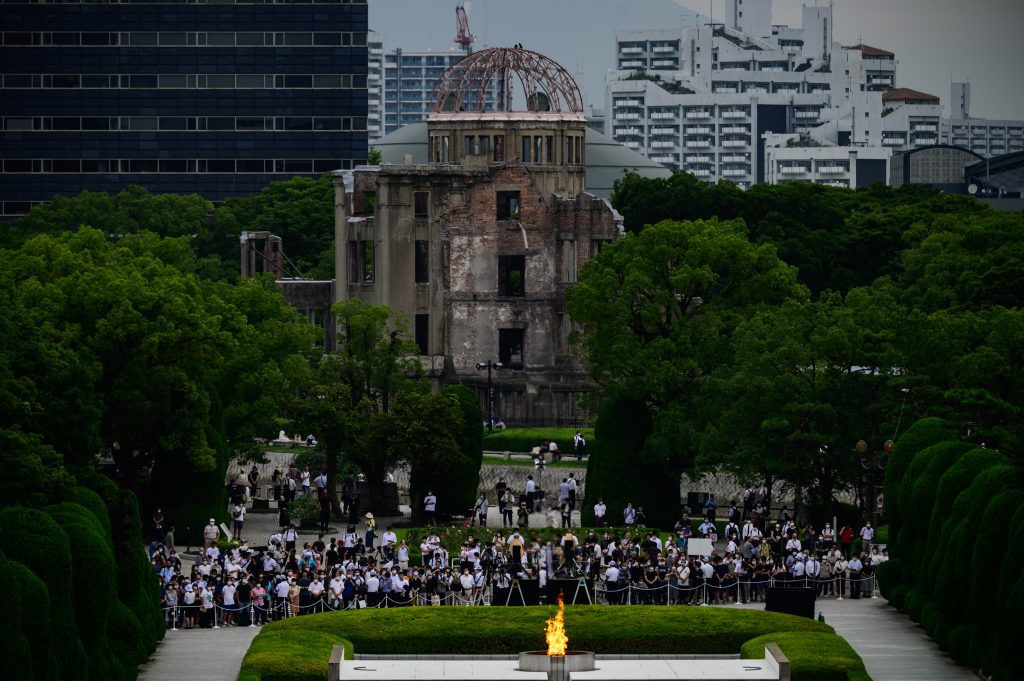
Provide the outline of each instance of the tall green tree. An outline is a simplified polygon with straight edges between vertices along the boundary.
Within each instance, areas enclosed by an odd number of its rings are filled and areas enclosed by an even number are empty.
[[[607,396],[643,400],[653,412],[654,425],[643,454],[659,462],[670,462],[675,473],[691,468],[700,440],[700,424],[684,415],[699,409],[699,384],[715,369],[730,361],[732,349],[728,340],[733,328],[762,305],[807,298],[806,290],[796,282],[796,271],[782,263],[771,246],[750,244],[742,221],[708,221],[659,223],[609,245],[583,267],[578,284],[566,292],[567,309],[582,329],[572,337],[577,353]]]

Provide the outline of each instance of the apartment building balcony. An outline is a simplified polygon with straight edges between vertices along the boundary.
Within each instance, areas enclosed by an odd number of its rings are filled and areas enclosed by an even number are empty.
[[[633,69],[640,69],[646,67],[646,62],[643,60],[624,60],[620,62],[620,69],[624,70]]]
[[[676,68],[678,65],[678,61],[673,59],[656,59],[651,62],[651,68]]]
[[[691,169],[687,172],[689,172],[697,177],[702,178],[707,178],[712,176],[712,171],[708,169],[702,168],[697,168],[695,169]]]
[[[636,150],[640,149],[641,143],[637,141],[629,140],[620,142],[624,146],[631,149]]]
[[[629,112],[617,112],[613,118],[617,121],[630,120],[634,120],[638,121],[641,118],[639,113]]]
[[[744,148],[750,145],[749,144],[748,140],[728,139],[720,142],[720,146],[724,148]]]
[[[630,99],[625,98],[621,99],[617,99],[612,102],[615,107],[639,107],[643,105],[643,101],[639,99]]]
[[[687,134],[712,134],[714,129],[710,126],[702,125],[697,126],[687,126],[685,130]]]
[[[810,166],[798,165],[780,165],[778,169],[780,174],[787,175],[796,175],[807,174],[811,172]]]
[[[820,110],[796,110],[794,113],[794,117],[798,119],[816,119],[820,117]]]
[[[685,117],[690,120],[705,120],[711,118],[711,112],[704,110],[690,110],[685,113]]]
[[[990,135],[1000,136],[1004,136],[1004,127],[992,127],[988,129]]]
[[[677,53],[679,49],[677,45],[676,46],[670,45],[657,45],[652,47],[652,52],[656,54],[664,54]]]
[[[653,149],[676,149],[678,146],[677,142],[671,141],[653,141],[648,145]]]
[[[713,162],[713,157],[709,155],[690,155],[686,157],[686,162],[690,164],[708,164]]]
[[[724,155],[720,158],[722,163],[749,163],[749,158],[745,155]]]
[[[653,136],[679,136],[679,129],[675,127],[652,127],[650,130],[650,134]]]
[[[905,145],[906,141],[905,137],[901,135],[895,136],[889,136],[883,135],[882,143],[886,146],[900,146]],[[966,139],[965,142],[966,145]]]
[[[923,146],[933,145],[938,143],[937,137],[926,136],[928,137],[914,137],[914,144],[918,145]]]
[[[721,129],[721,133],[726,134],[742,134],[746,135],[749,134],[749,129],[745,126],[723,126]]]
[[[920,124],[912,125],[912,132],[937,132],[937,125],[928,123],[930,124]]]
[[[821,180],[816,183],[820,185],[842,188],[846,188],[849,187],[849,180],[836,180]]]
[[[1009,136],[1016,136],[1014,137],[1024,136],[1024,129],[1020,128],[1009,128],[1007,132]]]
[[[749,117],[749,112],[745,110],[726,110],[721,112],[721,117],[725,119],[743,119]]]
[[[840,165],[822,165],[817,168],[817,173],[828,175],[843,174],[849,171],[848,167]]]
[[[619,136],[643,136],[643,129],[638,127],[615,127],[614,130],[614,135]]]
[[[709,149],[712,145],[710,140],[686,140],[685,147],[689,149]]]
[[[643,54],[645,51],[643,47],[637,46],[629,46],[625,47],[620,47],[620,54],[625,55],[636,55]]]
[[[956,146],[966,146],[969,144],[969,140],[966,138],[959,137],[961,138],[953,138],[952,144]]]
[[[737,87],[733,86],[718,86],[713,89],[713,92],[717,94],[737,94],[739,91]]]
[[[724,177],[747,177],[750,173],[748,169],[734,168],[726,168],[721,171],[721,175]]]
[[[677,114],[673,112],[652,112],[649,116],[650,119],[655,120],[670,120],[674,121],[677,120]]]
[[[664,165],[673,165],[673,166],[678,164],[678,160],[675,156],[657,155],[655,156],[651,156],[651,160]]]
[[[750,94],[767,94],[769,91],[767,87],[763,85],[759,84],[757,85],[749,85],[744,87],[744,92]]]

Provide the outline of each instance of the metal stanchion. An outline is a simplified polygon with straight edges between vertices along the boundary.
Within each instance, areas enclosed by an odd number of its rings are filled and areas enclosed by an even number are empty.
[[[177,605],[175,604],[172,609],[171,616],[172,614],[172,626],[171,631],[177,631],[176,623],[177,617]]]
[[[250,600],[250,627],[255,627],[255,607],[254,603]]]
[[[217,606],[214,602],[212,610],[213,618],[213,629],[220,629],[219,622],[217,615]]]

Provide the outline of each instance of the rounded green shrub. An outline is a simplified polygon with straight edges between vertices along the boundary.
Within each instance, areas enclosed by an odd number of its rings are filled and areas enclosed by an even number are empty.
[[[890,595],[886,597],[891,605],[901,611],[906,611],[906,601],[908,592],[908,588],[903,585],[899,585],[892,588]]]
[[[955,516],[953,508],[960,493],[969,487],[975,478],[986,469],[1009,464],[1009,460],[1001,454],[992,450],[977,448],[964,454],[954,462],[940,478],[929,523],[928,538],[938,538],[926,544],[923,566],[934,566],[937,556],[945,555],[945,542],[942,540],[950,534],[956,523],[951,521],[949,528],[945,528],[946,522]]]
[[[922,610],[920,624],[929,636],[934,636],[935,630],[938,622],[939,614],[939,609],[937,603],[933,600],[928,600],[925,604]]]
[[[953,628],[950,632],[948,640],[948,652],[955,662],[966,667],[968,660],[968,654],[970,638],[970,625],[964,624],[959,624]]]
[[[440,393],[454,395],[458,401],[463,417],[463,428],[457,437],[463,455],[469,463],[457,471],[450,471],[445,480],[438,481],[444,486],[433,488],[439,497],[450,504],[449,510],[458,514],[474,506],[478,491],[480,478],[479,474],[483,455],[483,422],[484,418],[477,395],[469,388],[463,385],[450,385],[442,389]]]
[[[0,583],[14,587],[5,590],[4,613],[0,620],[0,658],[2,662],[5,676],[14,679],[34,679],[33,656],[26,634],[21,625],[31,607],[21,589],[15,566],[17,562],[7,560],[0,556]]]
[[[902,580],[902,560],[898,558],[891,558],[891,559],[878,565],[876,572],[876,577],[880,591],[883,597],[888,599],[892,604],[892,593],[894,589],[894,584],[899,584]]]
[[[998,610],[1004,607],[998,596],[1001,579],[1012,579],[1013,574],[1003,574],[1001,570],[995,571],[991,569],[992,558],[991,553],[992,541],[1005,546],[1004,553],[1011,552],[1011,529],[1015,513],[1019,509],[1024,509],[1024,489],[1010,489],[991,497],[986,506],[980,522],[982,533],[977,537],[972,554],[973,560],[972,575],[987,575],[989,578],[971,580],[971,593],[972,623],[970,653],[969,657],[972,668],[990,669],[992,655],[995,651],[995,635],[998,617],[992,617],[993,603]],[[1023,563],[1017,562],[1015,574],[1020,574]],[[1021,555],[1024,560],[1024,549],[1018,549]],[[999,568],[1004,567],[1000,561]]]
[[[85,487],[77,486],[73,490],[69,496],[68,501],[75,503],[88,509],[100,524],[102,530],[103,536],[109,540],[112,547],[113,541],[113,533],[109,513],[105,503],[96,492]]]
[[[917,454],[928,447],[937,443],[955,439],[955,432],[939,418],[931,417],[917,421],[898,438],[886,469],[883,491],[887,502],[886,519],[890,525],[898,530],[902,529],[904,509],[911,510],[895,502],[899,499],[899,492],[906,473]]]
[[[71,571],[72,559],[68,536],[46,512],[22,507],[8,507],[0,511],[0,549],[8,558],[21,563],[38,576],[52,594],[73,594]],[[51,598],[51,616],[53,639],[62,643],[52,649],[52,653],[56,659],[61,678],[68,679],[81,676],[81,662],[87,656],[75,624],[75,616],[71,598]]]
[[[933,445],[920,452],[911,465],[911,470],[903,480],[900,491],[900,506],[907,511],[902,514],[902,523],[899,534],[899,545],[894,553],[902,557],[906,557],[913,574],[920,574],[924,568],[924,550],[917,550],[917,544],[927,546],[930,540],[929,525],[935,501],[936,488],[941,477],[958,458],[974,447],[968,443],[952,441]]]
[[[1000,604],[1003,610],[1003,615],[996,637],[996,652],[992,658],[992,681],[1018,681],[1024,677],[1024,659],[1021,655],[1019,614],[1024,611],[1024,575],[1018,575],[1013,587],[1006,594],[1005,600]]]
[[[19,562],[7,561],[14,578],[13,582],[2,581],[6,584],[16,584],[16,590],[20,593],[24,607],[21,612],[21,630],[27,639],[32,658],[33,681],[56,681],[59,672],[52,648],[58,644],[53,637],[50,595],[45,584],[30,570]],[[10,616],[5,607],[4,617]]]
[[[133,611],[116,599],[111,605],[107,625],[107,636],[110,643],[110,648],[118,662],[120,667],[126,670],[134,670],[139,665],[147,661],[149,654],[149,645],[142,638],[142,631],[138,620]]]
[[[77,504],[67,502],[45,509],[61,527],[69,539],[72,559],[70,566],[73,588],[71,595],[78,633],[88,653],[90,678],[99,681],[109,678],[111,674],[109,662],[111,656],[106,631],[110,603],[116,598],[114,583],[116,572],[113,553],[108,542],[104,540],[100,523],[88,509]]]
[[[927,601],[927,598],[919,588],[912,588],[908,593],[906,599],[906,607],[908,615],[914,622],[919,622],[923,608]]]

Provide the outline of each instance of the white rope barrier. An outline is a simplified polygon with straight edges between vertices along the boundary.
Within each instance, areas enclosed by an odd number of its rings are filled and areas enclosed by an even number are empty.
[[[177,603],[163,607],[165,623],[169,620],[169,632],[203,626],[203,621],[197,619],[209,612],[208,628],[219,629],[228,624],[247,626],[234,621],[225,624],[224,615],[248,617],[248,627],[255,627],[274,620],[302,615],[343,610],[372,609],[395,607],[420,607],[493,605],[494,586],[490,585],[468,594],[446,590],[440,593],[414,593],[387,591],[357,593],[347,599],[331,596],[295,606],[288,598],[267,595],[268,606],[258,605],[252,601],[225,606],[214,603],[207,609],[202,603],[188,604]],[[631,605],[637,603],[664,604],[670,605],[698,601],[703,605],[712,604],[711,596],[733,598],[738,602],[761,598],[769,587],[799,587],[816,589],[818,598],[836,595],[837,600],[843,600],[846,594],[877,598],[875,576],[834,575],[827,578],[814,577],[758,579],[750,575],[741,576],[729,575],[727,584],[718,584],[706,579],[692,587],[667,583],[654,586],[626,584],[614,587],[594,585],[592,591],[594,597],[607,603]],[[186,626],[178,627],[180,621]]]

